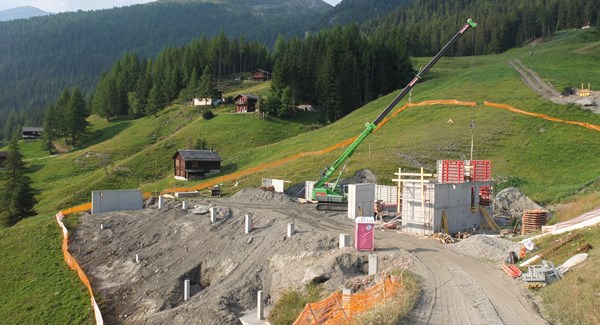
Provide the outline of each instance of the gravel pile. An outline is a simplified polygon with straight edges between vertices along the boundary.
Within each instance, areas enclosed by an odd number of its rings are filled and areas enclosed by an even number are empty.
[[[510,251],[518,253],[522,245],[514,242],[497,237],[482,235],[474,235],[450,246],[451,249],[458,253],[482,260],[502,261],[508,256]]]
[[[245,188],[232,196],[231,199],[232,201],[243,202],[265,202],[288,203],[297,203],[294,199],[286,194],[274,192],[275,191],[268,191],[256,188]]]

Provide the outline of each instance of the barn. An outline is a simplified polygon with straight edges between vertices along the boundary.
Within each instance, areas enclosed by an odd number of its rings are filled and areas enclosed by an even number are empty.
[[[239,113],[244,113],[253,112],[257,110],[258,108],[258,103],[260,100],[260,96],[250,95],[244,94],[240,94],[234,98],[234,100],[236,107],[236,112]]]
[[[191,150],[179,149],[173,156],[174,172],[175,178],[179,180],[196,180],[205,178],[220,172],[220,165],[222,160],[218,153],[212,150]]]

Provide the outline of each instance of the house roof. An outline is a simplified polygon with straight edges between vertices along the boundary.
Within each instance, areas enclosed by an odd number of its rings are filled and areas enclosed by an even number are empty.
[[[270,74],[270,72],[266,70],[262,69],[257,69],[253,71],[252,72],[252,73],[261,72],[268,74]]]
[[[23,132],[43,132],[43,128],[41,127],[25,127],[25,125],[22,129]]]
[[[6,158],[7,156],[8,158],[8,152],[2,151],[0,151],[0,157]]]
[[[233,99],[235,100],[240,97],[245,97],[249,99],[259,100],[260,98],[260,96],[256,95],[240,94]]]
[[[222,160],[218,153],[214,151],[210,150],[192,150],[180,149],[174,154],[173,159],[179,154],[187,161],[222,161]]]

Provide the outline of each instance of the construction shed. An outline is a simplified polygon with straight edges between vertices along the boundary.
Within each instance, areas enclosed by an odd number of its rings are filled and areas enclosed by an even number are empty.
[[[205,178],[220,172],[220,165],[222,160],[218,153],[212,150],[191,150],[179,149],[173,156],[174,170],[175,178],[179,180],[196,180]]]
[[[490,217],[493,213],[492,196],[491,162],[482,160],[473,161],[438,161],[438,169],[436,175],[420,173],[400,173],[401,187],[401,198],[402,232],[419,235],[430,235],[436,232],[454,233],[467,231],[484,226],[488,226]]]

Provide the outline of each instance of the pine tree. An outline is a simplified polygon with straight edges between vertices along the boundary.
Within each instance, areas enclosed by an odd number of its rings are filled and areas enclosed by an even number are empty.
[[[70,142],[74,145],[76,141],[81,135],[85,133],[86,129],[89,124],[86,119],[88,116],[88,111],[83,97],[78,89],[74,88],[71,92],[67,105],[67,108],[65,114],[65,120],[67,127],[67,131],[72,141]]]
[[[34,207],[36,203],[33,190],[31,186],[31,181],[25,173],[26,168],[22,160],[22,156],[19,150],[16,136],[10,144],[7,160],[5,164],[5,169],[2,174],[3,181],[4,181],[2,189],[0,192],[0,224],[6,227],[12,226],[22,219],[35,215]]]
[[[203,71],[202,75],[200,79],[200,83],[199,87],[198,94],[200,98],[212,98],[213,93],[213,89],[210,70],[208,66],[206,66]]]

